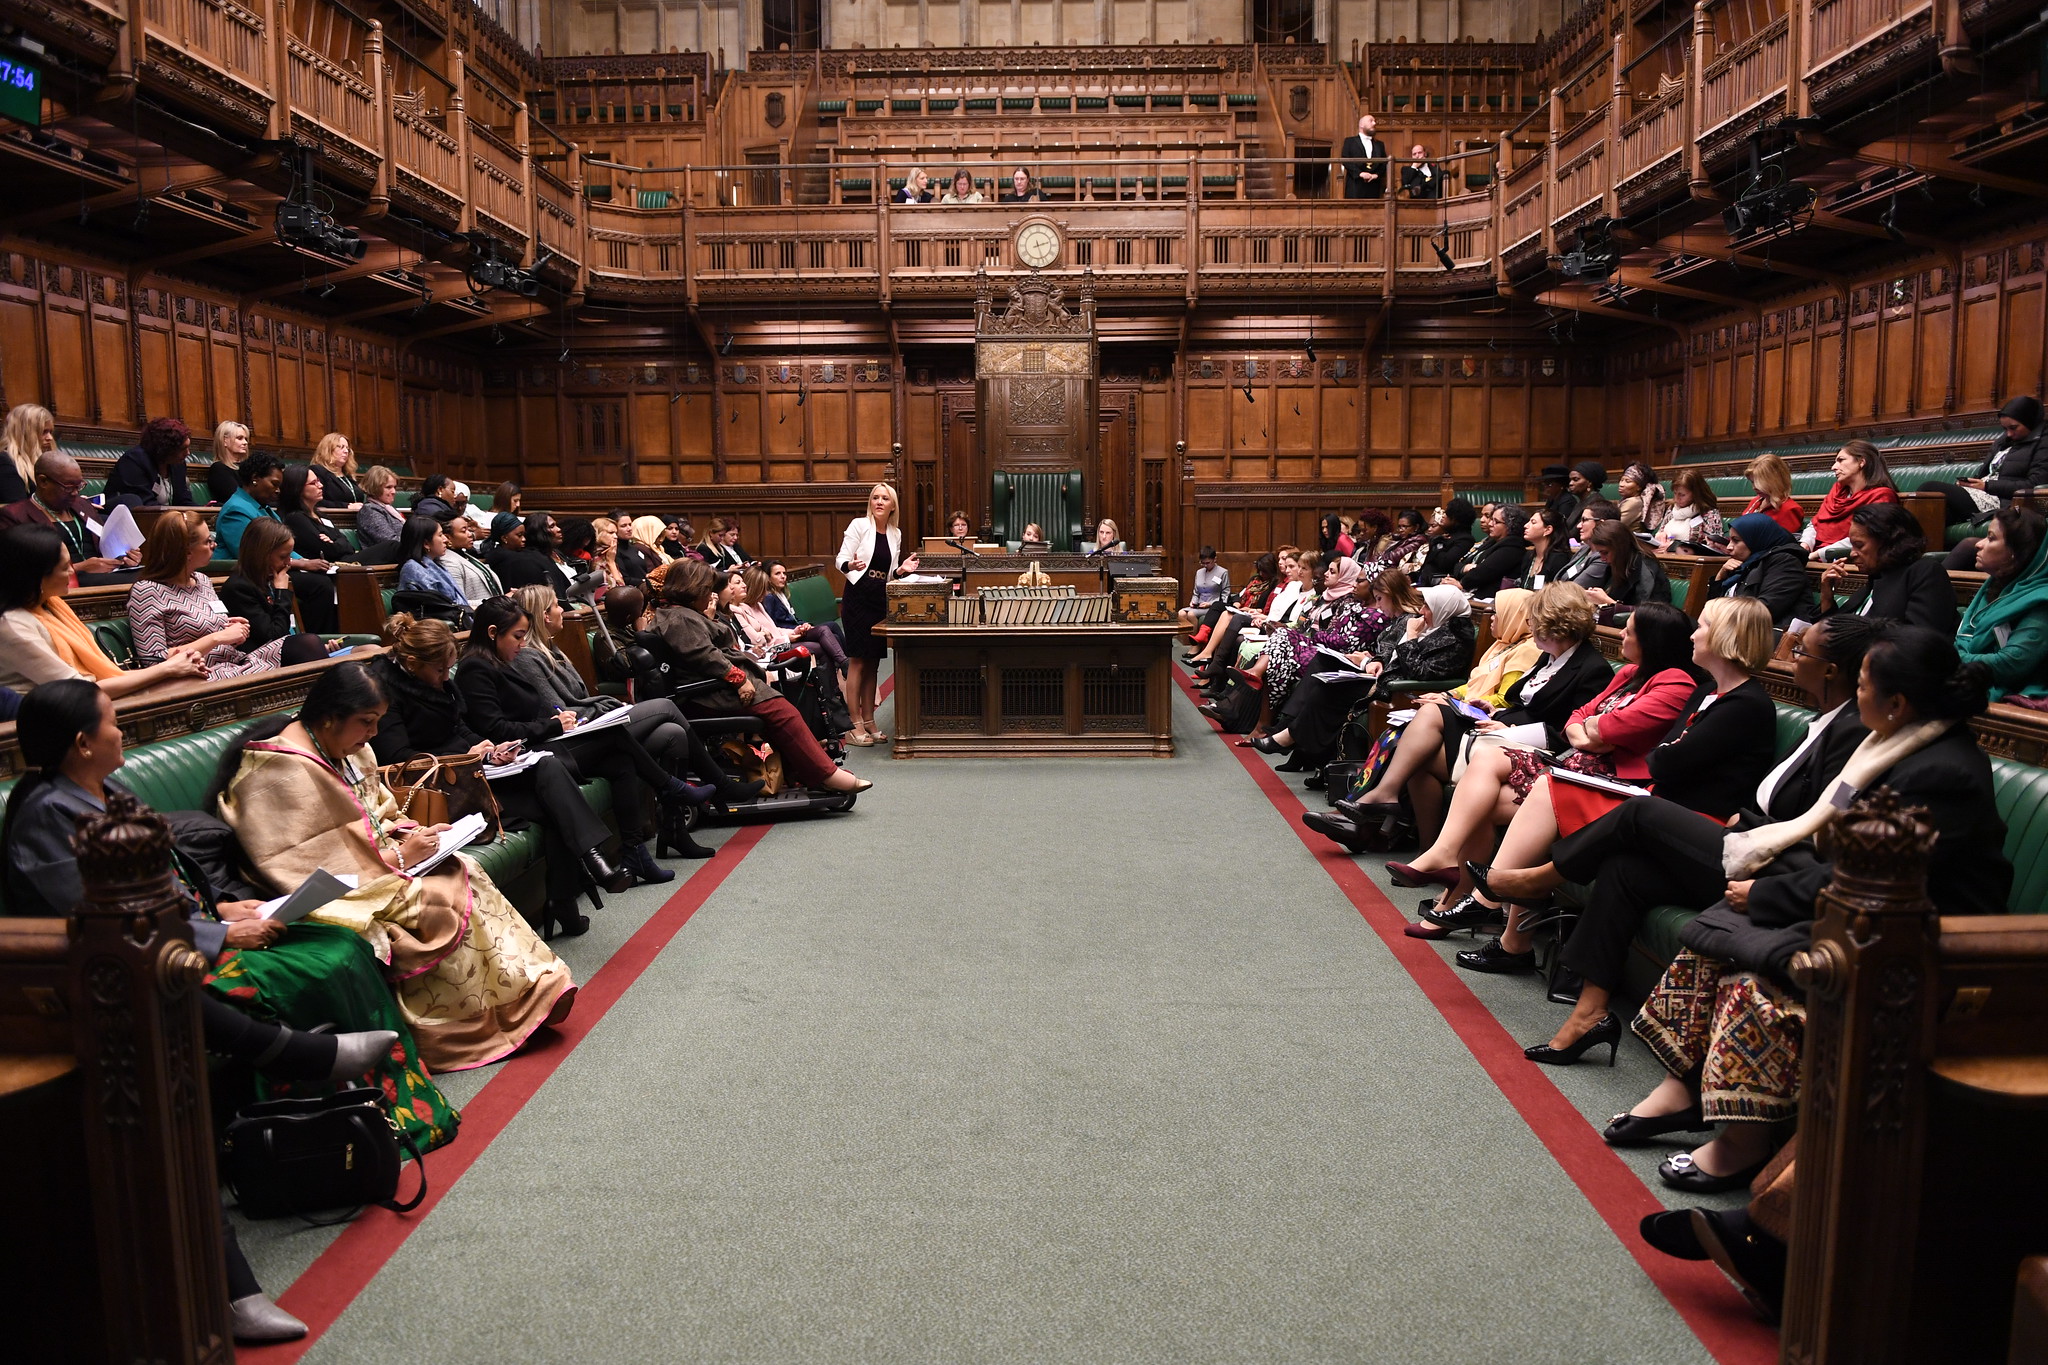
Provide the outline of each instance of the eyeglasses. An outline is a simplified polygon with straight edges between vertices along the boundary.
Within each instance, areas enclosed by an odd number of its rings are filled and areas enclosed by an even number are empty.
[[[1828,662],[1823,656],[1809,651],[1800,646],[1795,644],[1790,652],[1791,658],[1812,660],[1820,662]]]
[[[83,477],[73,481],[60,480],[43,476],[45,480],[62,492],[68,495],[75,495],[82,491],[86,481]]]

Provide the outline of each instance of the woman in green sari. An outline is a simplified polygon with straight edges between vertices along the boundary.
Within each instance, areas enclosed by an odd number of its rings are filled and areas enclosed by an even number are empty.
[[[2048,521],[2032,509],[2010,505],[1995,512],[1977,549],[1977,567],[1990,576],[1969,604],[1958,627],[1956,641],[1963,663],[1979,663],[1987,667],[1992,698],[2015,692],[2030,697],[2048,696],[2048,533]]]
[[[339,1087],[368,1084],[383,1090],[394,1120],[422,1152],[452,1139],[460,1116],[431,1079],[371,946],[346,928],[303,921],[288,925],[262,917],[258,899],[231,899],[234,888],[215,885],[200,861],[173,851],[173,877],[185,901],[196,947],[212,961],[201,1002],[207,1049],[253,1065],[260,1098],[323,1094]],[[33,693],[35,716],[24,702],[23,752],[34,768],[9,796],[5,837],[7,908],[14,914],[64,915],[81,897],[80,877],[70,838],[80,816],[105,812],[109,799],[128,790],[112,776],[126,758],[112,703],[89,683],[59,682]],[[327,1025],[336,1033],[312,1033]]]

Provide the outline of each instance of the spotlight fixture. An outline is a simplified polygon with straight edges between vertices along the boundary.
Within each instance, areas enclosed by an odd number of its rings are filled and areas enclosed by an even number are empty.
[[[494,238],[482,233],[470,233],[471,260],[466,270],[466,278],[473,292],[481,295],[494,288],[529,298],[537,297],[540,291],[540,282],[534,272],[547,256],[536,260],[534,269],[523,268],[506,255],[504,247]]]
[[[1759,140],[1752,138],[1749,145],[1749,173],[1733,204],[1722,211],[1724,229],[1731,239],[1801,226],[1810,217],[1816,198],[1811,186],[1791,180],[1782,160],[1789,147],[1764,156]]]
[[[1890,198],[1886,208],[1880,217],[1879,224],[1893,242],[1903,242],[1906,237],[1898,225],[1899,199],[1895,192]]]
[[[1306,359],[1312,364],[1316,363],[1318,356],[1312,340],[1305,348]]]
[[[1247,402],[1256,402],[1253,388],[1251,383],[1248,380],[1243,386],[1242,392]]]
[[[719,352],[721,356],[730,356],[735,340],[735,334],[727,330],[719,346]]]
[[[558,363],[568,363],[570,356],[570,349],[565,345],[560,351],[558,355]]]
[[[1431,247],[1445,272],[1456,270],[1456,263],[1448,248],[1449,244],[1447,230],[1431,240]]]
[[[806,403],[808,395],[808,389],[806,384],[800,384],[799,387],[796,406],[801,409]]]

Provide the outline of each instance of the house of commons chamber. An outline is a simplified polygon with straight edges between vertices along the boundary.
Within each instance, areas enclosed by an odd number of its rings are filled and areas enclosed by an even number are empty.
[[[2048,1365],[2048,8],[2011,0],[0,0],[0,1152],[11,1175],[0,1267],[8,1361],[91,1362],[1216,1362]]]

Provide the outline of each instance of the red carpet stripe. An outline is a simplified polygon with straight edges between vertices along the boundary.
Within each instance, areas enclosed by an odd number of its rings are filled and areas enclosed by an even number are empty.
[[[742,825],[580,989],[570,1020],[500,1065],[495,1075],[463,1109],[457,1140],[426,1159],[432,1191],[410,1215],[367,1209],[312,1263],[277,1302],[309,1325],[309,1336],[293,1343],[237,1347],[237,1360],[252,1365],[287,1365],[300,1359],[339,1318],[453,1187],[721,884],[775,826]],[[893,688],[893,676],[878,690],[878,702],[887,700]],[[401,1179],[401,1192],[412,1189],[410,1171]]]
[[[1643,1244],[1637,1228],[1642,1217],[1664,1207],[1537,1065],[1524,1059],[1521,1046],[1460,978],[1458,971],[1429,944],[1404,935],[1406,920],[1348,852],[1299,823],[1305,808],[1295,791],[1254,750],[1231,747],[1231,751],[1347,897],[1657,1287],[1720,1365],[1765,1365],[1778,1359],[1777,1333],[1757,1321],[1732,1286],[1710,1263],[1688,1263],[1663,1256]],[[1183,669],[1175,668],[1176,681],[1192,702],[1200,701]]]

